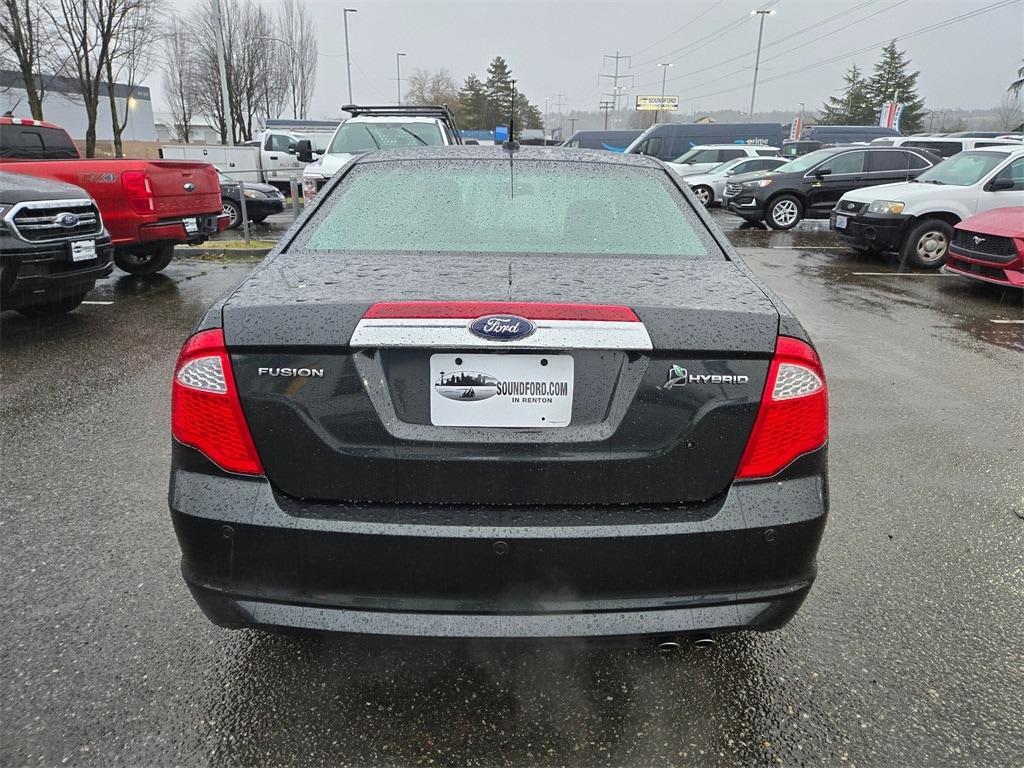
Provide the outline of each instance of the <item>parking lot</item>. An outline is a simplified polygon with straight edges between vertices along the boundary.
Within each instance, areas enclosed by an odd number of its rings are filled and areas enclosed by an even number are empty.
[[[736,219],[715,214],[752,269],[795,311],[818,345],[831,389],[830,519],[819,555],[819,578],[802,610],[781,632],[723,636],[713,648],[685,646],[675,653],[585,645],[358,645],[332,637],[295,637],[216,629],[200,614],[179,576],[179,552],[167,513],[169,378],[178,348],[206,307],[254,268],[251,262],[178,261],[151,278],[116,272],[98,286],[79,310],[47,326],[6,312],[2,324],[3,536],[5,647],[2,669],[2,765],[301,765],[432,764],[1002,766],[1020,764],[1024,730],[1024,495],[1021,382],[1024,323],[1021,295],[936,272],[902,272],[888,261],[856,256],[814,221],[788,233],[736,227]]]

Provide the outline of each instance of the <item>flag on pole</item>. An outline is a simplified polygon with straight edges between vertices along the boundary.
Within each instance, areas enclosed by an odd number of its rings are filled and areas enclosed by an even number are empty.
[[[881,127],[899,129],[900,121],[904,107],[904,105],[900,103],[892,101],[887,101],[882,105],[879,115],[879,121],[878,125]]]
[[[798,140],[802,134],[803,126],[803,118],[799,116],[792,121],[789,137],[790,140]]]

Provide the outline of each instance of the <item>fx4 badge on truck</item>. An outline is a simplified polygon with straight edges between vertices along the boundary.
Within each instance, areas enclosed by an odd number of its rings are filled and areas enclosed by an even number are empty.
[[[668,389],[683,386],[689,383],[697,384],[701,383],[722,384],[745,384],[749,382],[749,376],[741,375],[697,374],[688,374],[687,369],[678,365],[674,365],[669,369],[667,382],[662,387]]]

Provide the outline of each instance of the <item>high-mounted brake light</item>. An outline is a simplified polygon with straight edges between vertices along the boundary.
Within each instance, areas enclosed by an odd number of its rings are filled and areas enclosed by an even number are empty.
[[[826,381],[819,358],[810,346],[795,338],[780,336],[770,366],[756,420],[736,474],[737,479],[770,478],[801,455],[822,447],[828,440],[828,402]]]
[[[173,437],[181,443],[197,449],[222,469],[239,474],[262,475],[264,471],[242,410],[223,336],[221,329],[198,332],[186,342],[179,355],[172,385],[171,424]]]
[[[151,213],[155,211],[155,201],[150,174],[146,171],[131,170],[122,172],[121,180],[126,199],[134,212],[139,213]]]

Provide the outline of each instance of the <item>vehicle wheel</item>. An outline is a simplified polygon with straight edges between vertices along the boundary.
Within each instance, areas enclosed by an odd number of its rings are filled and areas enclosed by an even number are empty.
[[[705,207],[709,207],[714,201],[712,189],[703,185],[698,185],[692,189],[693,193],[701,204]]]
[[[795,197],[791,195],[781,195],[770,202],[765,213],[765,220],[773,229],[786,230],[793,228],[801,219],[803,215],[802,203]]]
[[[15,311],[29,318],[53,318],[70,312],[78,307],[87,295],[87,291],[63,297],[52,302],[19,308]]]
[[[115,253],[114,260],[118,267],[124,271],[134,275],[146,275],[153,274],[162,270],[168,265],[173,257],[173,243],[163,243],[153,247],[153,250],[147,252],[129,251],[123,250]]]
[[[228,229],[234,229],[239,227],[242,223],[242,219],[240,207],[233,201],[228,199],[222,199],[222,212],[229,217]]]
[[[939,219],[925,219],[915,226],[909,233],[903,245],[900,258],[903,265],[912,267],[936,269],[942,266],[946,261],[948,248],[953,232],[952,226],[948,223]]]

